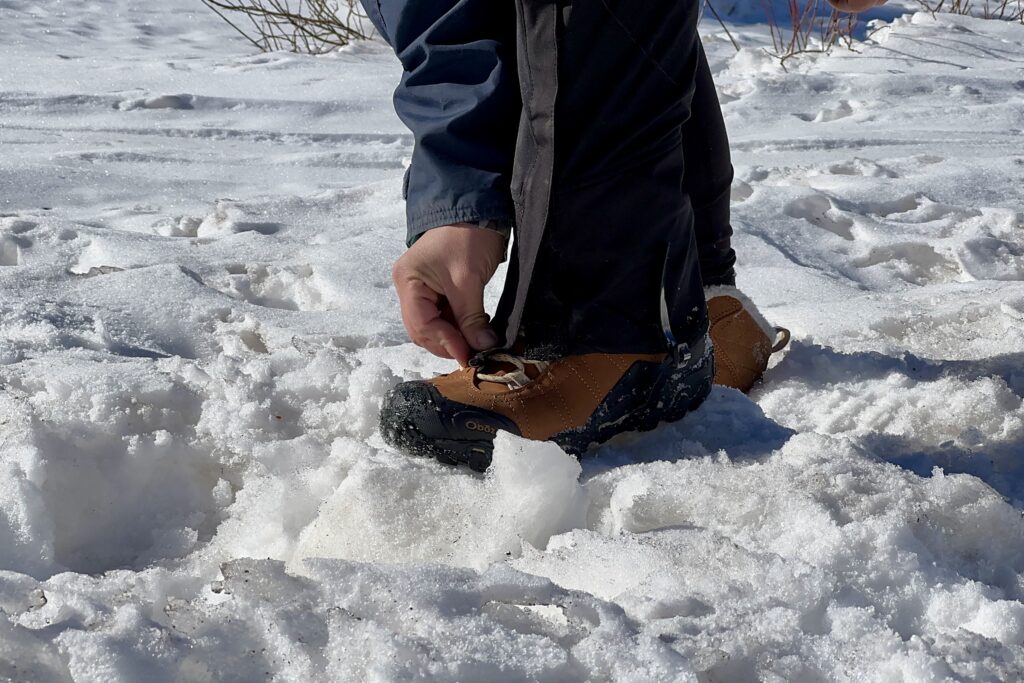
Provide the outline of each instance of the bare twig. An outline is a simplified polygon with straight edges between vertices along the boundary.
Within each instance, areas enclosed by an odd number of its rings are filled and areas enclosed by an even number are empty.
[[[852,50],[853,42],[852,36],[857,22],[856,15],[840,13],[836,9],[824,14],[825,0],[789,0],[787,7],[788,24],[784,29],[775,16],[770,0],[763,0],[768,18],[769,31],[772,41],[772,50],[768,51],[785,66],[786,61],[800,54],[817,53],[828,53],[839,43]]]
[[[711,1],[712,0],[705,0],[705,4],[715,17],[718,22],[723,29],[737,51],[740,51],[740,46],[727,27],[719,13]]]
[[[369,19],[361,13],[356,0],[202,0],[205,4],[261,51],[287,50],[312,54],[321,54],[345,46],[353,40],[367,39],[374,33],[366,28]],[[233,21],[231,17],[244,14],[243,22]],[[252,28],[244,28],[241,24],[247,22]]]
[[[918,0],[918,4],[925,10],[934,15],[942,12],[983,18],[1024,23],[1024,0],[985,0],[980,8],[971,0],[949,0],[948,5],[946,0]]]

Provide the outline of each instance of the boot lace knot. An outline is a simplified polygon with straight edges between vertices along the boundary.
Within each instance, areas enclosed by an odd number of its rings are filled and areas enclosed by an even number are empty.
[[[505,353],[494,353],[487,356],[488,366],[492,363],[511,366],[508,370],[503,369],[493,373],[484,373],[480,367],[476,373],[476,377],[479,381],[503,384],[512,389],[517,389],[525,387],[548,368],[550,363],[545,361],[533,360]]]

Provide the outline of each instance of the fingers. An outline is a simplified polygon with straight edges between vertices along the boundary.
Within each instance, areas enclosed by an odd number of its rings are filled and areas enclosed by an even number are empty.
[[[497,346],[499,342],[498,337],[489,324],[489,317],[484,310],[484,284],[476,281],[467,281],[454,284],[450,291],[445,293],[452,312],[453,318],[466,342],[475,350],[480,351],[491,349]]]
[[[396,280],[396,286],[399,297],[403,322],[413,342],[439,357],[456,359],[463,366],[467,365],[472,351],[459,329],[442,317],[442,295],[416,279]]]
[[[413,342],[440,357],[453,358],[466,366],[474,350],[489,350],[498,344],[498,338],[491,328],[483,304],[483,288],[493,274],[505,250],[505,238],[497,232],[468,225],[458,224],[434,228],[424,233],[394,265],[392,274],[400,300],[403,320]]]

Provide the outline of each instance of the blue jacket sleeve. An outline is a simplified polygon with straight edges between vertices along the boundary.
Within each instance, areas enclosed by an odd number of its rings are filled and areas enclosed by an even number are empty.
[[[395,50],[405,70],[394,97],[396,112],[413,133],[415,146],[405,182],[409,244],[428,229],[449,223],[496,221],[511,225],[514,221],[510,181],[521,107],[516,71],[514,2],[489,0],[361,0],[376,28]]]

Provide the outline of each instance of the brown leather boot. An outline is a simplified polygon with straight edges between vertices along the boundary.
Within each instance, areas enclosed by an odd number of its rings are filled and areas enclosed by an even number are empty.
[[[769,325],[751,301],[735,287],[719,286],[705,289],[710,321],[710,335],[714,344],[716,369],[714,379],[715,384],[731,387],[746,393],[760,380],[767,368],[770,356],[774,353],[782,350],[789,343],[790,333],[786,329]]]
[[[395,387],[385,398],[379,422],[384,440],[397,449],[410,454],[434,457],[445,464],[466,464],[481,472],[490,465],[496,431],[503,430],[529,439],[554,441],[569,453],[578,455],[622,432],[651,430],[663,421],[676,421],[701,404],[712,387],[713,365],[711,348],[705,339],[678,360],[667,354],[590,354],[570,356],[549,362],[532,361],[504,353],[483,354],[479,367],[466,368],[431,380],[406,382]]]

